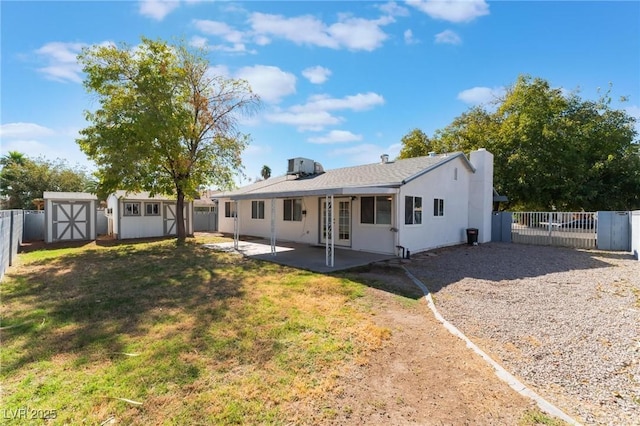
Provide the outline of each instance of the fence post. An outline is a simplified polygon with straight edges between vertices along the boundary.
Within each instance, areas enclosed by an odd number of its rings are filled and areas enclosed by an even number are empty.
[[[13,262],[13,251],[14,229],[14,217],[15,211],[11,209],[10,214],[10,221],[9,242],[9,266],[12,266]]]

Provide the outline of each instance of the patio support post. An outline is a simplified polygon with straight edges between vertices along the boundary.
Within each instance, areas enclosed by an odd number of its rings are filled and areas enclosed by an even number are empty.
[[[234,249],[237,250],[239,245],[239,203],[236,199],[236,201],[234,201],[235,210],[234,215]]]
[[[333,195],[329,196],[328,194],[325,198],[326,211],[325,224],[326,236],[325,240],[326,258],[326,266],[333,267],[334,265],[334,230],[333,223],[334,213],[333,209],[334,199]]]
[[[276,255],[276,199],[272,197],[271,202],[271,255],[274,256]]]

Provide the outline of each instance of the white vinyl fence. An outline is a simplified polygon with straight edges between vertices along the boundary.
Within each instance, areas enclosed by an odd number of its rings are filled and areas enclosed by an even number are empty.
[[[512,242],[517,243],[560,246],[590,249],[597,248],[597,213],[593,212],[514,212],[512,218]]]

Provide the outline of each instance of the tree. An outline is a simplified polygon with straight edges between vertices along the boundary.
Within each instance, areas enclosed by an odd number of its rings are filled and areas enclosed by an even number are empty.
[[[271,176],[271,168],[264,164],[261,170],[261,175],[264,180],[266,180],[270,178]]]
[[[427,136],[422,130],[416,128],[401,138],[402,147],[398,158],[402,159],[422,156],[426,156],[432,149],[431,142]]]
[[[0,173],[0,195],[7,197],[6,208],[13,209],[33,209],[35,200],[42,199],[44,191],[52,191],[71,192],[82,191],[89,179],[86,171],[79,167],[71,167],[63,160],[50,161],[43,158],[31,159],[20,152],[11,152],[0,159],[1,168]]]
[[[495,111],[489,111],[483,107],[475,107],[458,117],[446,128],[436,131],[432,140],[434,150],[467,152],[484,147],[494,154],[494,185],[498,192],[508,195],[512,208],[522,210],[606,210],[640,208],[640,160],[636,141],[635,120],[624,111],[612,109],[608,91],[596,101],[582,100],[576,92],[567,94],[542,79],[520,76],[497,103]]]
[[[4,167],[13,164],[23,165],[26,159],[26,155],[17,151],[9,151],[6,155],[0,158],[0,165]]]
[[[242,115],[252,113],[259,105],[259,99],[246,81],[225,78],[211,73],[209,63],[203,50],[192,50],[183,44],[170,45],[163,41],[144,38],[135,49],[127,45],[94,46],[83,50],[78,58],[86,75],[84,85],[87,91],[97,95],[99,106],[95,112],[84,112],[89,126],[81,131],[81,136],[77,141],[80,147],[97,165],[100,193],[104,195],[118,189],[175,195],[177,200],[177,241],[183,241],[186,236],[183,213],[184,200],[196,198],[198,186],[211,184],[223,188],[231,187],[234,174],[242,172],[241,155],[249,140],[249,136],[238,131],[238,120]]]

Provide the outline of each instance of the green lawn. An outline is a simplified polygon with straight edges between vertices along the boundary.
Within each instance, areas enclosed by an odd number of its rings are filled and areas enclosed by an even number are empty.
[[[24,418],[12,420],[21,409],[32,418],[54,413],[52,424],[159,424],[308,423],[321,396],[332,389],[347,365],[365,361],[369,351],[382,346],[390,331],[373,325],[367,304],[362,302],[365,285],[342,277],[321,275],[211,251],[194,239],[179,247],[174,240],[159,241],[116,244],[92,243],[73,248],[48,247],[19,255],[19,266],[9,269],[0,287],[2,323],[1,341],[2,420],[10,424],[25,424]]]

